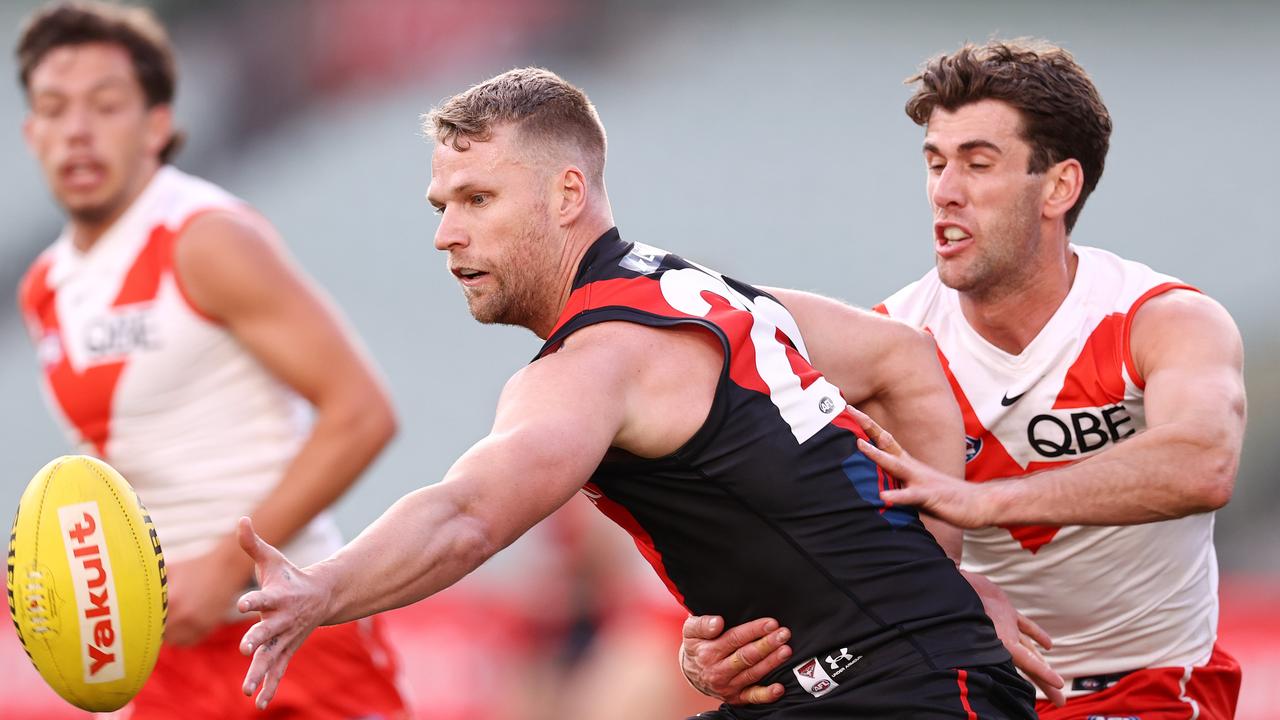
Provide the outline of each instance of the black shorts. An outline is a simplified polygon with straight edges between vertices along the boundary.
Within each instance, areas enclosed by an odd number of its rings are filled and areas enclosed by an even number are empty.
[[[752,706],[746,712],[724,704],[719,710],[693,716],[698,720],[739,720],[743,718],[781,720],[976,720],[1036,720],[1035,696],[1031,685],[1017,673],[1010,661],[1001,664],[959,669],[931,670],[895,675],[858,688],[856,692],[836,693],[768,713],[768,706]]]

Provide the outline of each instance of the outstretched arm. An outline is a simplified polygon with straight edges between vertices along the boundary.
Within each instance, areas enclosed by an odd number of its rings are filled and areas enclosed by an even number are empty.
[[[908,487],[884,493],[895,502],[918,505],[927,512],[965,527],[1017,524],[1125,525],[1164,520],[1215,510],[1227,502],[1233,489],[1246,419],[1241,336],[1224,308],[1197,292],[1174,291],[1150,300],[1136,314],[1130,339],[1135,365],[1146,382],[1144,397],[1148,429],[1075,465],[1018,478],[972,485],[921,464],[890,441],[867,453]]]
[[[353,541],[326,560],[303,569],[295,568],[242,522],[240,543],[255,561],[262,589],[242,596],[239,607],[242,612],[260,612],[262,619],[243,636],[242,652],[254,654],[243,688],[247,695],[259,688],[258,705],[264,708],[273,695],[291,655],[316,626],[347,621],[417,601],[451,585],[569,499],[584,484],[624,425],[627,366],[600,346],[560,352],[524,368],[504,388],[492,432],[463,455],[448,472],[444,481],[406,495]]]

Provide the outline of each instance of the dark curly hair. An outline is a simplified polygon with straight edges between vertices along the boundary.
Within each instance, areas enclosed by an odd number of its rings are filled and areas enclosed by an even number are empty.
[[[967,44],[955,52],[934,57],[905,82],[918,85],[904,110],[917,125],[926,126],[936,107],[951,111],[986,98],[1007,103],[1020,113],[1022,138],[1032,147],[1028,173],[1043,173],[1054,164],[1073,157],[1082,165],[1084,180],[1079,198],[1065,216],[1066,229],[1070,233],[1088,196],[1095,188],[1103,172],[1112,126],[1111,117],[1092,81],[1068,51],[1040,40],[1023,39],[991,42],[978,46]]]
[[[171,44],[165,29],[149,9],[87,0],[49,4],[33,13],[22,30],[16,50],[19,69],[19,79],[24,91],[28,90],[31,74],[49,52],[60,47],[102,42],[121,46],[129,53],[133,66],[149,107],[172,104],[176,87],[176,65]],[[160,153],[161,163],[167,163],[182,145],[183,135],[176,132]]]

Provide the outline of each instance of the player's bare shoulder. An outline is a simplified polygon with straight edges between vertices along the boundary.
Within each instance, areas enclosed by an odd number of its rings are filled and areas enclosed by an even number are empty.
[[[292,262],[288,257],[281,239],[268,221],[248,209],[218,208],[198,214],[183,227],[174,245],[174,267],[185,290],[196,305],[207,314],[219,318],[236,314],[242,307],[255,307],[275,288],[291,289],[296,280]]]
[[[1243,351],[1241,335],[1231,315],[1222,304],[1205,294],[1187,289],[1175,289],[1150,298],[1134,313],[1129,338],[1133,359],[1140,375],[1145,377],[1167,357],[1184,354],[1180,348],[1188,343],[1236,365],[1242,363]]]
[[[620,321],[595,324],[571,334],[557,353],[546,356],[521,372],[543,375],[545,370],[570,378],[581,393],[607,393],[614,402],[624,404],[625,420],[614,445],[644,457],[660,457],[674,452],[696,433],[709,415],[724,366],[724,349],[716,334],[693,322],[661,328]]]

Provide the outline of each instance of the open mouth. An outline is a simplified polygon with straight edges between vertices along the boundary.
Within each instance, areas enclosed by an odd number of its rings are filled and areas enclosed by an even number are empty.
[[[456,278],[465,285],[470,285],[478,282],[489,275],[487,272],[465,267],[457,267],[450,270]]]
[[[105,179],[106,171],[105,167],[102,163],[89,159],[65,162],[60,168],[59,174],[65,186],[74,190],[87,190],[95,188]]]
[[[962,226],[949,223],[937,223],[935,227],[935,250],[940,254],[945,256],[958,252],[973,241],[971,233]]]

